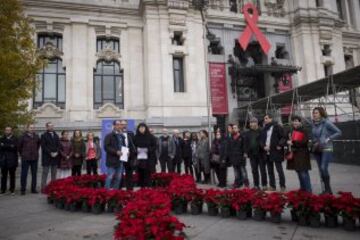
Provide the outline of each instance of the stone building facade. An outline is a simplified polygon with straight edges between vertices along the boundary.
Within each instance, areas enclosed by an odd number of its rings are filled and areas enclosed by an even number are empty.
[[[292,76],[292,86],[297,86],[343,70],[348,67],[360,65],[360,0],[210,0],[205,16],[208,27],[213,36],[205,42],[203,23],[200,12],[194,8],[191,0],[23,0],[26,15],[32,18],[32,23],[36,32],[34,38],[42,55],[50,62],[38,75],[39,87],[29,102],[36,114],[37,125],[40,129],[47,121],[53,121],[58,128],[100,130],[101,120],[111,118],[129,118],[146,122],[155,129],[164,127],[186,129],[197,129],[204,128],[208,125],[207,110],[208,104],[206,68],[207,62],[225,63],[227,67],[227,78],[229,116],[215,116],[222,122],[237,121],[241,114],[236,110],[239,106],[257,98],[268,96],[276,92],[279,80],[285,75]],[[273,46],[267,56],[260,52],[255,38],[251,40],[249,51],[242,51],[235,42],[246,26],[241,10],[243,5],[248,2],[256,4],[260,15],[257,24]],[[257,74],[248,74],[244,79],[250,83],[238,86],[236,76],[231,75],[231,68],[235,63],[245,69],[252,69],[256,65]],[[208,60],[204,56],[204,49],[208,50]],[[214,124],[215,118],[209,119]]]

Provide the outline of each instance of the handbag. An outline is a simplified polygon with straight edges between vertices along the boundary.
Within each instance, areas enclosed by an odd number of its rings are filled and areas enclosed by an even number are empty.
[[[285,155],[285,159],[288,161],[293,161],[294,159],[294,153],[292,151],[288,151]]]
[[[211,161],[212,162],[218,164],[220,163],[220,155],[218,154],[212,154]]]

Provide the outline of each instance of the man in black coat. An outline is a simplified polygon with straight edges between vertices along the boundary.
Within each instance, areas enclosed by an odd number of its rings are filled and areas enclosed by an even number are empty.
[[[175,129],[174,132],[172,140],[174,142],[175,150],[175,155],[173,160],[174,166],[174,171],[176,167],[177,174],[178,173],[180,174],[181,172],[182,156],[183,140],[180,136],[179,130]]]
[[[2,175],[1,180],[1,194],[5,193],[7,189],[7,182],[8,174],[10,177],[10,187],[9,189],[11,194],[14,195],[15,185],[15,175],[16,169],[18,165],[18,142],[17,138],[13,135],[12,128],[8,126],[5,128],[4,135],[0,140],[0,157],[2,157],[2,161],[1,172]]]
[[[279,176],[280,186],[281,190],[285,192],[285,177],[283,169],[282,162],[284,159],[284,147],[286,143],[286,139],[283,128],[273,121],[272,117],[269,113],[264,118],[265,125],[262,131],[261,136],[261,143],[260,141],[261,146],[264,151],[264,157],[267,167],[269,177],[270,185],[270,190],[275,190],[276,188],[275,178],[274,171],[274,163]]]
[[[36,189],[37,181],[37,173],[39,153],[40,143],[40,139],[38,135],[34,131],[34,125],[29,123],[25,132],[19,140],[19,145],[18,149],[21,156],[21,194],[24,195],[26,190],[28,170],[31,169],[32,182],[31,185],[31,193],[38,193]]]
[[[259,168],[260,170],[261,179],[261,183],[263,190],[267,190],[267,180],[266,165],[263,156],[263,151],[260,144],[261,140],[261,130],[259,127],[257,118],[254,117],[250,119],[250,129],[245,134],[244,144],[245,152],[245,157],[250,159],[251,168],[253,176],[254,187],[258,189],[260,188],[259,183],[260,185],[259,176]]]
[[[51,122],[47,122],[49,123],[46,123],[46,127],[47,131],[46,132],[42,134],[41,138],[42,158],[42,166],[43,168],[41,184],[41,189],[43,190],[47,183],[47,181],[49,170],[51,170],[51,181],[56,180],[57,167],[58,167],[59,162],[60,142],[59,137],[55,131],[54,130],[54,126]]]
[[[106,136],[104,142],[104,146],[106,153],[106,158],[107,176],[105,186],[108,189],[120,189],[121,183],[121,177],[125,170],[126,176],[125,182],[127,189],[131,190],[133,188],[132,177],[134,161],[135,161],[136,151],[133,141],[133,134],[126,131],[127,122],[124,120],[115,120],[113,123],[113,131]],[[129,151],[128,152],[127,161],[121,161],[122,153],[122,148],[126,147]]]

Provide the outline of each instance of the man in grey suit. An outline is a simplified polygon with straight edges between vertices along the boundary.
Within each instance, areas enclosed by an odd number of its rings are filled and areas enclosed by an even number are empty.
[[[161,167],[161,172],[166,172],[166,167],[168,171],[169,172],[174,172],[174,163],[173,163],[176,151],[176,147],[174,142],[170,136],[168,135],[168,131],[167,129],[163,129],[163,134],[159,139],[157,155],[159,159]]]

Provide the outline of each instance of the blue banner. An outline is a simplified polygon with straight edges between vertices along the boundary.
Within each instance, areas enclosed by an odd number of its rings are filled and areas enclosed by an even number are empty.
[[[104,142],[105,136],[111,132],[113,128],[113,121],[116,119],[103,119],[102,122],[101,134],[100,141],[102,149],[102,157],[100,163],[100,168],[102,173],[106,173],[106,163],[105,165],[106,159],[106,153],[104,149]],[[136,128],[134,119],[127,119],[128,127],[127,126],[127,131],[133,132],[135,133]]]

